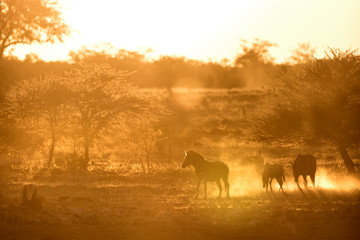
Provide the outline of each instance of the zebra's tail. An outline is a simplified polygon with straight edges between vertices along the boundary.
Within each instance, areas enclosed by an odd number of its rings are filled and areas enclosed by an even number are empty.
[[[228,181],[229,173],[229,169],[227,165],[224,173],[223,178],[224,181]]]
[[[283,172],[282,176],[284,183],[285,181],[285,176]]]

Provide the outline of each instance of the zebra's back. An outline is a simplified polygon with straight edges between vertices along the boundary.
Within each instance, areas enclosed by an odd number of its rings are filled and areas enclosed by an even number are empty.
[[[263,173],[263,177],[268,178],[274,178],[278,177],[281,178],[283,176],[284,172],[283,167],[279,165],[275,164],[266,164]]]
[[[202,167],[201,171],[196,172],[197,175],[203,179],[205,179],[208,181],[216,181],[222,178],[227,180],[229,172],[229,168],[224,162],[218,161],[211,162],[205,161],[204,164],[203,169]]]
[[[298,156],[295,161],[293,168],[294,168],[294,172],[297,172],[298,174],[306,176],[307,175],[311,175],[315,174],[316,170],[316,160],[314,156],[309,154],[305,155],[298,155]]]

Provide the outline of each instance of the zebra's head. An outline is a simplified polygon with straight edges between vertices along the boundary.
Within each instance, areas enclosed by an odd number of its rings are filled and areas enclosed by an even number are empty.
[[[200,154],[194,151],[190,151],[192,150],[188,151],[185,151],[185,156],[184,161],[182,165],[182,168],[184,168],[190,165],[194,165],[193,166],[197,165],[206,159]]]
[[[183,165],[182,163],[182,168],[184,168],[192,164],[191,158],[189,156],[187,151],[185,151],[185,155]]]

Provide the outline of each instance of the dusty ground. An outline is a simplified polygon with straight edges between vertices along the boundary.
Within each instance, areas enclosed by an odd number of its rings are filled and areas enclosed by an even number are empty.
[[[195,191],[194,179],[191,172],[174,171],[155,176],[126,178],[111,176],[93,178],[85,177],[62,181],[58,178],[47,181],[36,181],[39,187],[38,191],[42,198],[43,207],[39,212],[21,206],[22,182],[13,183],[3,188],[0,209],[0,239],[134,239],[318,239],[359,239],[360,227],[360,191],[355,188],[345,191],[324,189],[320,187],[316,190],[310,189],[303,193],[289,188],[284,194],[276,191],[267,194],[260,188],[248,193],[240,194],[241,188],[232,188],[231,199],[216,199],[216,184],[209,185],[210,196],[208,200],[194,199]]]

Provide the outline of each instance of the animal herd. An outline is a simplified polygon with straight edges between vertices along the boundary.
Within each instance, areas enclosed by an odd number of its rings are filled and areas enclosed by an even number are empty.
[[[230,185],[228,180],[229,172],[229,167],[224,162],[216,161],[211,162],[206,160],[202,155],[194,151],[185,151],[185,156],[182,168],[192,165],[194,167],[197,178],[197,184],[196,199],[199,194],[199,187],[202,180],[204,183],[204,189],[205,199],[207,196],[207,182],[216,182],[219,189],[219,199],[222,194],[222,186],[220,182],[221,178],[223,181],[225,186],[226,196],[229,197],[229,189]],[[294,179],[299,189],[302,191],[298,181],[300,176],[303,176],[305,186],[307,189],[307,176],[310,176],[313,186],[315,186],[316,160],[314,156],[309,154],[299,154],[292,164],[291,162]],[[285,178],[283,166],[276,164],[271,164],[267,163],[264,168],[262,175],[263,188],[266,188],[266,192],[268,192],[268,186],[272,192],[272,181],[275,177],[280,187],[279,191],[284,191],[282,186],[285,181]]]

